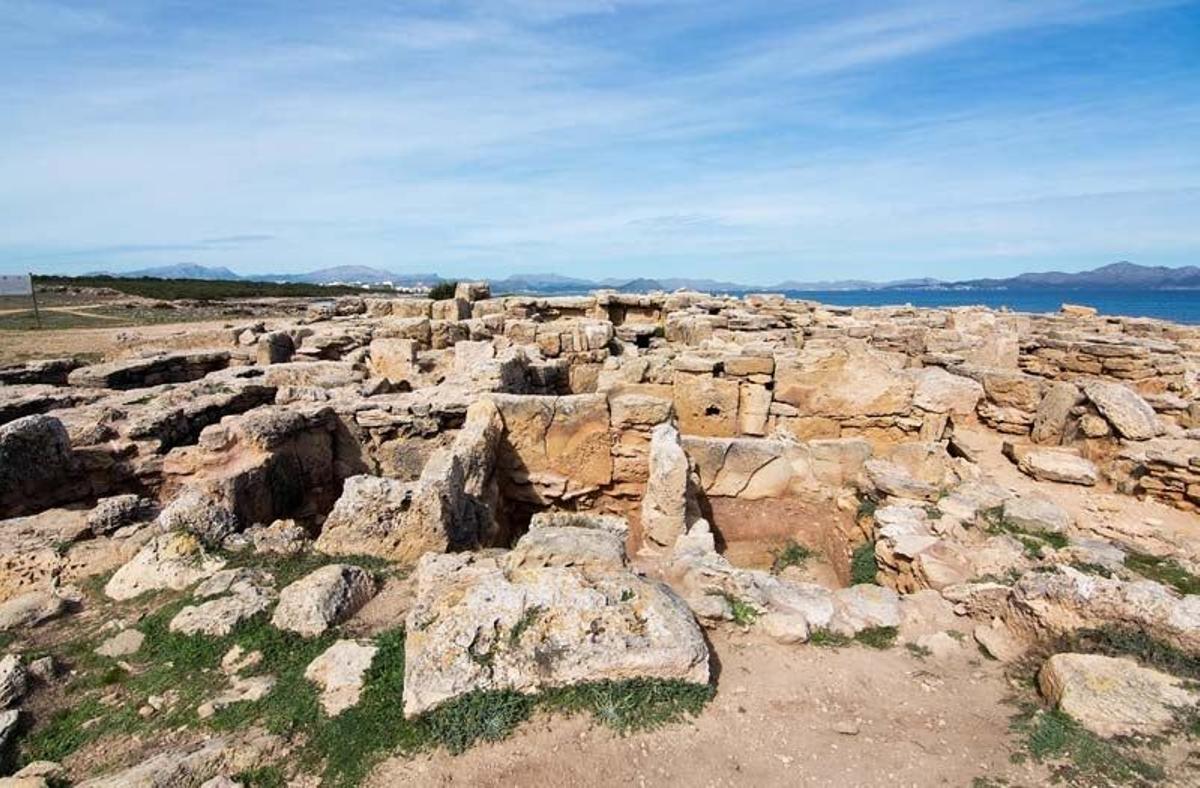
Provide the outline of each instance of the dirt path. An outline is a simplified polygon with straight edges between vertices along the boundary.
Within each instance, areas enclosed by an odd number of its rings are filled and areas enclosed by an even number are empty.
[[[695,722],[623,737],[582,718],[535,719],[506,741],[479,746],[456,758],[443,751],[409,760],[394,758],[378,766],[367,784],[376,788],[397,785],[541,786],[584,785],[689,786],[970,786],[976,777],[1005,778],[1020,784],[1043,784],[1046,775],[1038,766],[1010,764],[1008,726],[1013,707],[1003,702],[1009,689],[998,665],[971,652],[947,663],[919,659],[900,647],[878,652],[861,646],[834,650],[808,645],[783,646],[748,635],[716,632],[711,641],[722,665],[716,698]]]
[[[8,331],[0,333],[0,363],[4,363],[37,358],[65,357],[83,353],[108,359],[136,350],[152,350],[172,348],[194,348],[214,346],[228,346],[228,338],[222,334],[225,327],[249,320],[228,319],[155,324],[138,326],[24,331]]]

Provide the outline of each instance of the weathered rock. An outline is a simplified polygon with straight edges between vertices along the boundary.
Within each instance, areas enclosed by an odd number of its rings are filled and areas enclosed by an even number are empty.
[[[1132,440],[1148,440],[1156,436],[1160,431],[1157,417],[1154,411],[1146,401],[1131,389],[1120,384],[1101,381],[1089,381],[1083,388],[1086,395],[1122,437]]]
[[[1030,495],[1009,499],[1003,503],[1003,516],[1007,521],[1024,530],[1039,533],[1065,533],[1073,523],[1071,515],[1063,508],[1049,499],[1039,496]]]
[[[14,654],[9,654],[0,659],[0,711],[16,706],[24,696],[27,688],[28,678],[27,670],[20,657]]]
[[[170,631],[191,635],[202,634],[214,637],[222,637],[229,634],[238,623],[266,611],[275,599],[275,593],[265,584],[270,583],[252,570],[222,570],[196,588],[194,595],[198,599],[221,595],[202,603],[185,607],[174,616],[169,625]]]
[[[917,371],[914,375],[916,386],[913,396],[913,403],[916,407],[935,413],[948,413],[958,415],[973,415],[977,405],[984,395],[983,385],[970,378],[949,373],[939,367],[929,367]]]
[[[1182,710],[1194,707],[1200,700],[1200,693],[1185,688],[1185,682],[1177,677],[1139,666],[1133,659],[1090,654],[1060,653],[1049,658],[1038,673],[1039,687],[1046,698],[1084,727],[1102,737],[1158,734],[1175,724]]]
[[[367,571],[357,566],[346,564],[332,564],[321,568],[282,589],[272,622],[277,628],[296,632],[306,637],[319,635],[331,627],[348,619],[375,594],[374,580]]]
[[[122,631],[108,638],[95,649],[95,653],[101,656],[113,658],[123,657],[136,653],[141,647],[146,636],[137,629],[130,628]]]
[[[20,713],[17,709],[5,711],[0,711],[0,752],[6,751],[10,740],[16,731],[19,720]],[[16,780],[18,778],[0,778],[0,786],[1,788],[8,779]],[[18,783],[11,788],[26,788],[26,786]],[[32,788],[33,784],[31,781],[27,788]]]
[[[1089,486],[1095,486],[1099,477],[1099,472],[1094,463],[1076,454],[1060,450],[1031,449],[1024,453],[1018,463],[1018,468],[1028,475],[1041,481],[1049,481]]]
[[[321,688],[320,702],[326,714],[335,716],[358,703],[364,684],[365,676],[378,649],[375,645],[351,640],[338,640],[308,665],[304,677]]]
[[[138,522],[143,522],[153,517],[157,507],[153,501],[134,494],[125,494],[100,499],[87,517],[87,523],[92,532],[98,536],[110,534],[119,529]]]
[[[54,592],[34,591],[9,599],[0,605],[0,632],[15,630],[24,627],[34,626],[57,617],[66,610],[66,601]]]
[[[781,613],[768,613],[759,619],[757,623],[761,626],[764,632],[775,641],[785,645],[805,642],[809,639],[810,633],[809,623],[804,615]]]
[[[426,555],[417,567],[418,599],[407,618],[404,703],[405,716],[417,715],[455,697],[476,690],[507,689],[525,692],[586,681],[643,677],[674,679],[703,683],[708,681],[708,650],[688,607],[664,585],[646,581],[624,570],[590,576],[571,567],[542,567],[506,573],[498,559],[468,554]]]
[[[68,375],[68,381],[71,386],[118,389],[129,389],[142,388],[167,383],[179,383],[198,379],[213,371],[225,368],[230,361],[230,353],[223,351],[196,351],[163,354],[158,356],[129,358],[82,367],[74,370]]]
[[[276,680],[274,676],[268,675],[258,675],[249,677],[233,676],[227,689],[211,699],[200,705],[197,709],[197,716],[201,719],[208,719],[221,710],[236,703],[253,702],[260,700],[267,696],[275,686]]]
[[[310,540],[306,531],[289,518],[275,521],[268,526],[249,529],[247,533],[257,554],[271,554],[289,556],[300,554],[309,548]]]
[[[125,601],[146,592],[165,589],[182,590],[221,569],[226,561],[217,557],[208,555],[194,535],[180,532],[159,535],[144,547],[134,558],[117,570],[105,587],[105,594],[113,600]]]
[[[159,515],[158,524],[164,531],[181,531],[193,534],[206,544],[212,546],[219,546],[222,540],[239,529],[240,524],[236,515],[226,502],[198,489],[187,489],[167,505]]]
[[[914,385],[910,379],[895,371],[875,352],[852,346],[838,347],[805,348],[798,356],[776,356],[775,400],[794,406],[808,415],[841,418],[906,414],[911,409]]]
[[[867,584],[862,584],[843,589],[839,589],[833,593],[833,615],[828,628],[835,633],[850,636],[867,629],[887,627],[899,627],[901,620],[900,596],[890,588]]]
[[[1075,385],[1065,382],[1057,382],[1049,387],[1036,411],[1030,437],[1035,443],[1055,445],[1062,442],[1072,409],[1083,401],[1083,396]]]
[[[1071,567],[1058,565],[1052,571],[1026,572],[1013,587],[1008,602],[1007,623],[1018,631],[1035,637],[1063,635],[1083,628],[1100,628],[1111,625],[1138,628],[1159,639],[1187,651],[1200,651],[1200,595],[1182,596],[1160,584],[1149,580],[1127,581],[1083,573]]]
[[[78,475],[78,460],[73,452],[66,429],[58,418],[44,415],[30,415],[0,426],[0,517],[9,517],[46,508],[57,503],[86,497],[90,491],[89,483]]]
[[[243,738],[235,744],[220,738],[213,738],[187,748],[159,753],[143,760],[133,766],[108,775],[91,778],[77,784],[77,788],[177,788],[181,786],[198,786],[206,780],[223,773],[240,773],[261,765],[267,753],[278,748],[278,742],[270,737],[256,737],[249,740]]]
[[[1025,653],[1026,647],[1005,625],[1000,618],[993,618],[989,624],[976,626],[973,632],[974,639],[986,652],[991,657],[1002,662],[1011,662],[1017,660]]]
[[[687,500],[689,469],[688,459],[679,441],[678,431],[671,424],[659,424],[653,431],[650,444],[649,461],[649,474],[642,503],[641,522],[644,537],[654,544],[661,546],[673,545],[686,528]]]
[[[903,498],[930,500],[936,500],[942,491],[938,486],[914,478],[903,468],[887,460],[873,459],[863,464],[868,478],[873,488],[882,494]]]
[[[505,565],[509,572],[546,567],[574,567],[587,572],[609,572],[622,569],[626,563],[624,540],[621,535],[606,530],[568,526],[564,527],[543,527],[531,530],[522,537],[506,557]]]

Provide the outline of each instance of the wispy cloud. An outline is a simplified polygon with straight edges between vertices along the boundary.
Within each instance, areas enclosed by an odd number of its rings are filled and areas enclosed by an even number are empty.
[[[199,18],[150,3],[115,6],[101,14],[86,5],[0,2],[0,19],[13,46],[0,52],[0,97],[7,111],[0,131],[0,270],[33,257],[66,270],[98,255],[132,266],[172,262],[176,256],[249,270],[349,262],[465,274],[572,267],[577,274],[643,275],[649,263],[671,273],[724,275],[731,261],[747,263],[746,278],[821,277],[831,264],[863,276],[955,273],[945,268],[976,263],[1014,270],[1035,265],[1088,265],[1123,256],[1148,262],[1184,262],[1200,249],[1195,221],[1200,173],[1200,63],[1180,21],[1198,18],[1198,3],[1119,0],[837,2],[712,4],[698,0],[428,2],[336,13],[284,6],[215,6]]]

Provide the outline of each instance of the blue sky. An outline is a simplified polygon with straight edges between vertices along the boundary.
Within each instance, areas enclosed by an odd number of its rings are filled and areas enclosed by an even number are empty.
[[[790,279],[965,277],[1047,269],[1078,270],[1121,259],[1164,265],[1200,264],[1200,2],[1160,0],[918,0],[909,1],[485,0],[478,2],[197,2],[0,0],[0,272],[116,270],[181,262],[228,266],[241,273],[299,271],[343,263],[468,277],[546,271],[586,277],[707,276],[764,284]]]

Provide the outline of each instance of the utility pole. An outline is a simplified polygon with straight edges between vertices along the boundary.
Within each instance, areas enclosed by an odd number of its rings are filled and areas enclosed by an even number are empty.
[[[29,290],[35,316],[35,320],[39,329],[41,329],[42,325],[40,319],[40,313],[37,302],[33,275],[31,271],[28,275],[29,279]]]

